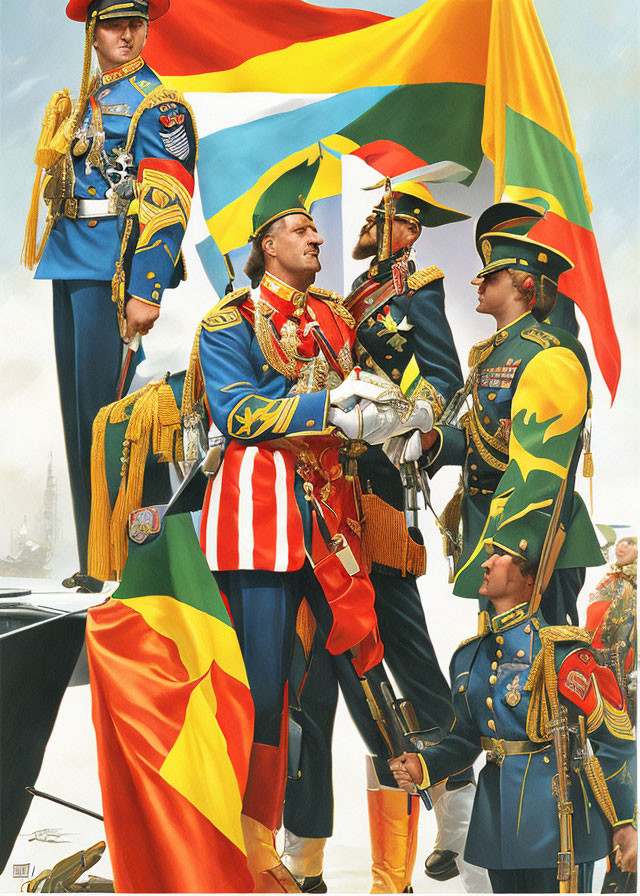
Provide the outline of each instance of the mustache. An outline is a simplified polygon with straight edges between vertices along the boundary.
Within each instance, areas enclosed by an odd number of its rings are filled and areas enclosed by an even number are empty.
[[[361,229],[360,233],[360,237],[366,234],[375,226],[376,222],[374,220],[373,222],[369,222],[365,223]]]

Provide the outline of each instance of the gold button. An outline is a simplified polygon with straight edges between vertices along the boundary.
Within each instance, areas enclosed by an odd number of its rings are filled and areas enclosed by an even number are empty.
[[[97,220],[93,219],[87,222],[87,226],[91,228],[95,227],[97,224]]]
[[[493,702],[491,697],[487,697],[486,699],[486,703],[489,708],[492,709],[493,705]]]
[[[496,397],[496,393],[492,393],[494,392],[490,393],[487,396],[489,400],[494,400]]]
[[[489,417],[485,415],[484,419],[484,423],[487,424],[489,424],[491,421]]]
[[[477,465],[475,464],[471,464],[470,467],[470,469],[475,470],[477,470]]]
[[[155,277],[155,273],[151,271],[146,274],[146,278],[149,280],[154,279]]]
[[[154,285],[154,288],[157,289],[161,289],[162,287],[161,283],[156,282]]]
[[[528,547],[528,543],[526,539],[522,539],[519,543],[519,549],[522,551],[526,551],[527,547]]]
[[[544,762],[548,764],[550,761],[549,757],[545,756],[544,755],[543,760]]]
[[[414,210],[414,214],[416,214],[416,215],[420,213],[420,209],[419,208],[415,208]]]
[[[263,372],[267,372],[269,368],[269,365],[267,364],[263,364],[262,366],[262,370]]]
[[[487,723],[488,726],[491,730],[496,731],[496,728],[495,723],[491,718]]]
[[[498,664],[495,660],[491,665],[492,670],[497,670],[498,666]]]
[[[531,633],[531,627],[532,626],[528,625],[524,628],[524,633],[529,634]]]
[[[391,355],[385,355],[385,359],[390,360],[391,360],[393,356]]]
[[[496,656],[499,658],[501,658],[503,654],[502,655],[502,651],[498,649],[496,652]]]
[[[497,681],[497,676],[493,674],[489,677],[489,683],[491,684],[495,684]]]
[[[159,299],[160,295],[158,291],[156,290],[154,290],[151,295],[152,299],[156,300]]]
[[[525,651],[521,649],[517,651],[516,656],[520,658],[525,656]]]
[[[306,421],[306,426],[309,427],[313,426],[315,424],[315,420],[314,419],[310,419]]]
[[[458,689],[459,694],[460,693],[464,692],[464,685],[460,685]]]
[[[87,191],[89,194],[89,195],[93,196],[97,195],[97,191],[95,187],[91,186],[90,186]]]
[[[501,645],[504,643],[504,639],[503,636],[499,635],[496,638],[496,642]]]

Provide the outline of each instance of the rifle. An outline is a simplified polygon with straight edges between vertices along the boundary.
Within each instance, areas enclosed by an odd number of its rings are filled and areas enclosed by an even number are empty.
[[[366,672],[360,679],[372,717],[378,728],[387,748],[390,759],[396,758],[406,751],[408,736],[419,734],[419,725],[413,705],[407,699],[397,699],[390,682],[379,666]],[[418,790],[418,793],[427,809],[431,809],[433,804],[427,790]]]
[[[558,710],[549,721],[549,730],[552,737],[555,751],[558,771],[553,780],[553,794],[557,802],[560,833],[560,850],[558,854],[558,869],[559,893],[578,893],[578,869],[575,863],[572,822],[573,805],[569,797],[570,778],[569,773],[569,730],[566,706],[558,705]]]

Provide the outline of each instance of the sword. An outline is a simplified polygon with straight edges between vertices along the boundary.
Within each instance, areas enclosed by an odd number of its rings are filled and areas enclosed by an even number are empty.
[[[123,342],[121,368],[116,393],[116,400],[119,401],[123,396],[124,387],[132,358],[139,349],[141,342],[141,338],[140,333],[136,333],[127,344]]]

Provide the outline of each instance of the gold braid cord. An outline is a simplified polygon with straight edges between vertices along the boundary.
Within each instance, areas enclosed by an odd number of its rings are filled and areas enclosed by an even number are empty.
[[[195,412],[196,406],[201,399],[204,392],[204,380],[200,364],[199,347],[200,336],[203,324],[201,322],[197,327],[191,352],[189,364],[186,372],[183,390],[181,413],[184,419],[189,417]]]
[[[182,461],[182,443],[180,439],[180,416],[171,387],[165,381],[148,383],[140,390],[102,409],[94,421],[91,460],[92,500],[88,554],[89,574],[103,580],[119,579],[127,559],[128,549],[128,514],[141,506],[146,462],[150,449],[158,462]],[[105,439],[107,424],[128,421],[122,448],[120,486],[113,510],[110,503],[106,472]]]
[[[587,644],[591,644],[592,634],[585,629],[572,626],[550,626],[539,629],[542,647],[535,657],[524,689],[531,691],[531,695],[526,725],[527,735],[533,742],[545,742],[549,740],[548,726],[551,718],[559,713],[558,679],[555,664],[555,644],[560,642],[575,641]]]
[[[593,635],[585,629],[569,626],[550,626],[540,629],[542,648],[533,661],[525,689],[531,691],[531,696],[526,725],[527,735],[531,741],[540,742],[549,740],[548,726],[551,718],[559,712],[558,680],[555,663],[555,643],[573,641],[590,644]],[[612,825],[617,824],[617,817],[599,761],[595,755],[587,755],[583,760],[586,774],[593,793],[604,814]]]
[[[127,324],[125,308],[126,290],[126,279],[124,267],[124,260],[128,242],[130,238],[134,221],[134,215],[128,214],[126,218],[119,259],[115,262],[115,272],[111,282],[112,288],[112,301],[116,304],[117,310],[117,317],[121,338],[125,337],[127,328]]]

